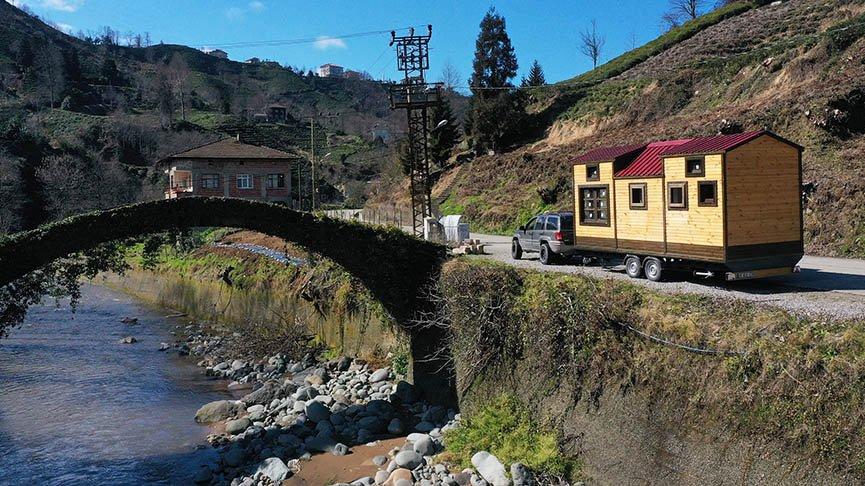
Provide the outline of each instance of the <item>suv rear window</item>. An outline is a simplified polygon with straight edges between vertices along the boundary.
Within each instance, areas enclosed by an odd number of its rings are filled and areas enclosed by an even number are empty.
[[[572,214],[560,214],[561,222],[560,228],[563,230],[574,230],[574,218]]]

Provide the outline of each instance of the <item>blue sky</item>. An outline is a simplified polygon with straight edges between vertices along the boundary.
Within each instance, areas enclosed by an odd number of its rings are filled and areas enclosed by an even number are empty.
[[[660,18],[667,6],[667,0],[551,0],[545,1],[523,0],[493,1],[457,0],[305,0],[6,0],[14,4],[26,4],[38,14],[67,29],[89,31],[108,25],[122,32],[150,32],[153,41],[207,47],[234,42],[318,38],[432,23],[430,80],[437,80],[445,63],[449,62],[456,67],[467,85],[479,22],[491,5],[504,15],[520,66],[520,76],[526,72],[533,59],[539,59],[550,82],[566,79],[591,68],[591,62],[577,50],[578,33],[594,19],[607,39],[602,62],[654,38],[660,33]],[[262,46],[226,49],[231,59],[242,60],[253,56],[309,68],[328,62],[339,64],[351,69],[368,71],[375,77],[397,78],[393,51],[386,51],[390,35],[382,35],[282,46]]]

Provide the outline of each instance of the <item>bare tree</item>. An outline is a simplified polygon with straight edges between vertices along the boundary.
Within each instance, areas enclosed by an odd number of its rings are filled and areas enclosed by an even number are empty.
[[[706,0],[670,0],[670,9],[669,13],[671,13],[687,20],[693,20],[700,16]]]
[[[581,53],[582,53],[591,59],[593,63],[593,68],[597,67],[600,58],[606,41],[606,38],[598,33],[596,20],[592,20],[590,26],[591,27],[580,33],[580,39],[579,48]]]
[[[187,81],[190,74],[190,70],[184,58],[179,53],[175,53],[172,58],[168,66],[168,77],[178,94],[181,112],[181,120],[186,121],[186,95]]]
[[[62,92],[65,86],[65,80],[63,66],[63,59],[59,51],[53,48],[49,45],[45,45],[38,53],[35,60],[35,65],[40,87],[49,100],[50,107],[54,108],[58,98]]]
[[[444,85],[444,88],[448,91],[455,91],[461,82],[461,75],[457,68],[448,60],[443,67],[441,74],[441,81]]]
[[[662,17],[662,23],[668,31],[681,25],[683,23],[695,19],[701,15],[706,5],[707,0],[669,0],[669,9]],[[725,0],[721,0],[718,5],[722,5]]]

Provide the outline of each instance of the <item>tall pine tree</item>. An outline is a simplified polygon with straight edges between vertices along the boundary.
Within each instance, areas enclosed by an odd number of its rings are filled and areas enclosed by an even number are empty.
[[[512,93],[507,88],[512,87],[511,81],[516,75],[518,64],[511,41],[506,31],[506,20],[491,7],[480,23],[480,32],[477,39],[471,79],[472,97],[466,126],[468,134],[477,148],[499,150],[513,142],[518,135],[520,125],[525,115],[522,98],[519,93]]]
[[[538,61],[534,60],[527,77],[523,78],[522,83],[521,83],[523,87],[531,87],[542,86],[546,84],[545,76],[542,68]]]

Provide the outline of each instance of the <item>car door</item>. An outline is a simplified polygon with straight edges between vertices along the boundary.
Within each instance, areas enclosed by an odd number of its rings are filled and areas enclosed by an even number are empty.
[[[539,241],[540,236],[543,234],[545,224],[546,216],[538,216],[536,219],[529,238],[530,244],[529,248],[533,251],[539,251],[540,248]]]
[[[536,220],[536,218],[531,218],[519,231],[518,233],[520,241],[520,244],[523,250],[531,250],[531,238]]]
[[[547,217],[545,224],[545,229],[541,237],[539,237],[539,241],[545,240],[547,241],[554,240],[554,234],[558,231],[559,219],[558,215],[551,215]]]

